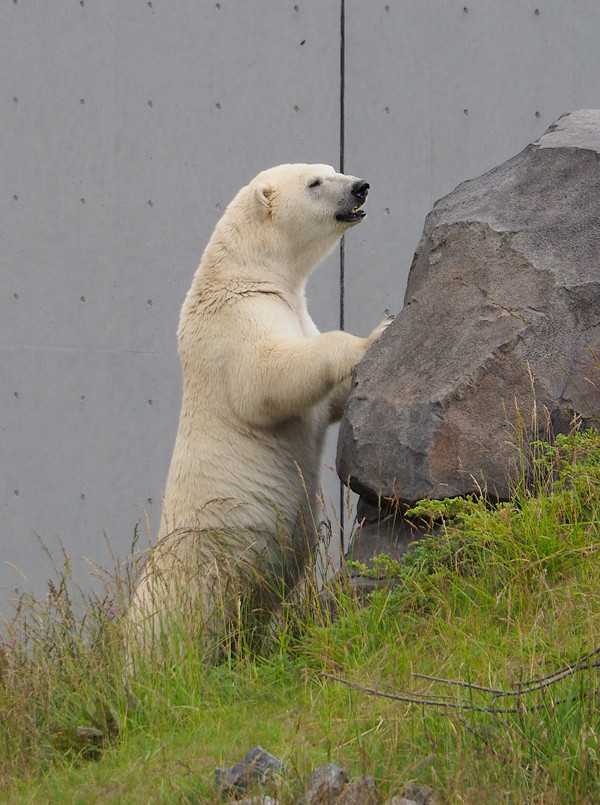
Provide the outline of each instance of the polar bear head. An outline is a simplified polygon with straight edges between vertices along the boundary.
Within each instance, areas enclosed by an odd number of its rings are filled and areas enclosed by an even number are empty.
[[[244,252],[248,259],[256,260],[260,252],[261,263],[273,261],[295,269],[300,275],[307,275],[335,246],[346,229],[356,225],[367,216],[362,208],[367,198],[369,183],[354,176],[337,173],[332,166],[320,164],[283,164],[259,173],[248,185],[241,189],[226,210],[218,228],[224,231],[222,240],[231,245],[234,239],[243,240]]]
[[[272,216],[274,221],[282,226],[288,226],[292,216],[294,227],[304,222],[311,228],[316,227],[335,228],[340,234],[347,228],[360,222],[367,215],[362,208],[368,194],[369,183],[356,177],[338,173],[330,165],[284,164],[262,172],[248,185],[268,216]]]

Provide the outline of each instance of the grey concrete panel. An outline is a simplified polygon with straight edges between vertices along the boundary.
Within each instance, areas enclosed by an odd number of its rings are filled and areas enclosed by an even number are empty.
[[[597,77],[600,73],[600,50],[594,42],[600,27],[600,5],[593,0],[528,2],[522,0],[441,2],[434,0],[391,0],[374,3],[346,0],[345,164],[361,172],[372,183],[368,218],[361,230],[361,240],[347,241],[345,265],[346,319],[349,329],[369,329],[373,310],[399,310],[402,306],[405,282],[426,215],[435,201],[465,179],[474,177],[507,159],[538,138],[560,114],[573,109],[598,106]],[[365,284],[370,288],[368,301],[365,297]]]
[[[2,513],[0,583],[10,594],[26,585],[7,563],[19,566],[39,592],[49,569],[33,535],[34,530],[55,549],[59,535],[72,557],[89,556],[102,563],[111,561],[102,541],[104,530],[120,558],[128,554],[135,526],[147,514],[154,534],[178,417],[181,382],[175,335],[179,310],[206,242],[223,209],[239,187],[261,169],[286,161],[339,161],[339,5],[313,2],[160,0],[145,2],[55,0],[52,4],[6,3],[0,11],[0,46],[3,57],[0,92],[3,138],[0,160],[3,292],[0,296],[0,457],[0,509]],[[313,312],[321,327],[336,326],[339,315],[339,270],[334,255],[308,289]]]

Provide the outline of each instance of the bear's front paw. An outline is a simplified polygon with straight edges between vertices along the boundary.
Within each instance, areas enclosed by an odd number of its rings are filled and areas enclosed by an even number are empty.
[[[395,319],[395,315],[387,314],[385,319],[378,324],[371,333],[368,338],[369,346],[376,341]]]

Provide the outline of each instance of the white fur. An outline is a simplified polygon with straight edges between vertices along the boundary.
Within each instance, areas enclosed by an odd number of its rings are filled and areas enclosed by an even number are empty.
[[[238,192],[214,230],[182,307],[178,336],[183,375],[183,397],[179,425],[165,491],[162,521],[156,546],[134,594],[130,612],[131,622],[152,622],[152,635],[169,614],[186,615],[199,626],[214,621],[210,634],[218,634],[232,614],[235,600],[246,590],[254,573],[261,587],[294,583],[315,540],[311,510],[316,500],[324,435],[328,424],[338,419],[349,392],[352,368],[386,326],[384,322],[365,339],[338,330],[320,334],[306,307],[305,285],[310,272],[332,250],[350,224],[335,220],[340,206],[352,207],[351,188],[357,177],[338,174],[328,165],[281,165],[263,172]]]

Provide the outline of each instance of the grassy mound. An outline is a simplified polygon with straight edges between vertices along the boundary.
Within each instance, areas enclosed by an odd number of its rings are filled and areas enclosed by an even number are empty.
[[[218,667],[206,666],[192,649],[176,664],[139,670],[133,680],[123,673],[122,615],[128,585],[115,573],[106,576],[105,595],[84,601],[84,616],[75,616],[83,600],[71,576],[67,556],[45,602],[23,601],[0,646],[0,796],[12,803],[59,803],[222,802],[213,789],[213,768],[231,765],[257,742],[284,761],[289,774],[275,793],[283,803],[293,803],[311,769],[329,761],[347,767],[352,775],[373,774],[382,797],[399,793],[409,780],[433,786],[442,803],[594,803],[600,801],[598,670],[600,663],[600,436],[592,432],[557,438],[553,447],[539,441],[532,446],[532,469],[509,503],[491,504],[483,498],[420,502],[411,514],[432,525],[432,531],[399,566],[383,557],[379,562],[394,578],[394,585],[383,582],[365,605],[343,584],[335,585],[336,619],[312,589],[303,603],[288,604],[260,652],[245,649],[243,635],[238,635]]]

